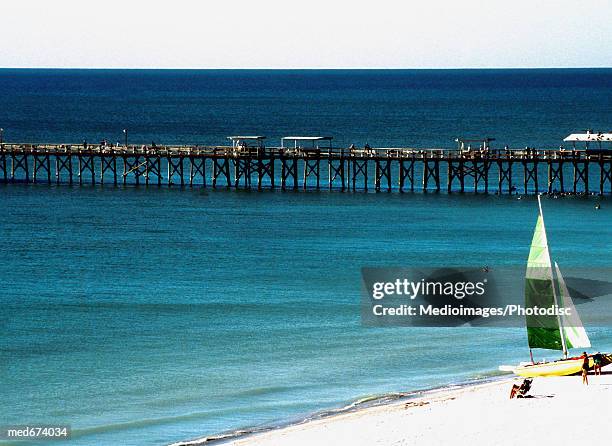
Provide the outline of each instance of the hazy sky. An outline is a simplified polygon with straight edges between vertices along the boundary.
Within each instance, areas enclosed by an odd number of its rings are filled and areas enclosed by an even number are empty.
[[[0,34],[0,67],[140,67],[231,68],[269,67],[278,68],[305,67],[392,67],[397,68],[460,67],[612,67],[612,0],[417,0],[398,1],[276,0],[178,0],[161,2],[61,0],[44,1],[8,0],[2,3]]]

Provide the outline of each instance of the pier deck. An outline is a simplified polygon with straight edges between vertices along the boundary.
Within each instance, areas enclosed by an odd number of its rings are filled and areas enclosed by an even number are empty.
[[[152,146],[138,145],[119,146],[76,144],[38,144],[4,143],[0,147],[0,182],[13,183],[176,185],[184,186],[286,189],[328,188],[337,190],[422,191],[521,193],[612,193],[612,151],[509,149],[488,149],[462,150],[391,148],[343,149],[337,148],[314,149],[253,147]]]

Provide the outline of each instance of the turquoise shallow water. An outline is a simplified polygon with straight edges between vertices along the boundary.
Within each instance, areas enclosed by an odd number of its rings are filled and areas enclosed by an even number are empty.
[[[0,185],[2,204],[0,266],[1,385],[5,403],[0,408],[2,423],[69,423],[73,429],[71,444],[162,444],[238,428],[291,420],[325,408],[339,407],[363,396],[433,387],[491,375],[499,364],[527,359],[525,335],[521,329],[461,328],[366,328],[359,324],[360,267],[364,266],[461,265],[524,265],[536,215],[536,199],[470,195],[301,192],[297,193],[128,188]],[[569,198],[544,202],[551,247],[561,265],[608,266],[612,234],[609,223],[612,211],[606,199],[600,211],[593,210],[593,199]],[[594,345],[603,350],[612,344],[612,331],[601,328],[590,331]]]

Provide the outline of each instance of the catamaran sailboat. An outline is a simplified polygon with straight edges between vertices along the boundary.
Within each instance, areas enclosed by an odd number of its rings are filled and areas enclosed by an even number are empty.
[[[581,372],[584,360],[583,356],[575,357],[569,357],[569,349],[576,348],[590,348],[591,344],[588,336],[574,305],[560,270],[555,261],[553,270],[547,239],[540,198],[538,195],[539,213],[529,254],[526,274],[525,293],[525,308],[537,306],[541,308],[549,308],[554,305],[567,310],[568,315],[564,314],[548,316],[526,316],[526,325],[530,352],[532,361],[515,367],[501,366],[501,370],[512,371],[516,374],[525,377],[558,376],[573,375]],[[535,363],[531,352],[533,348],[559,350],[563,351],[563,359],[555,361]],[[602,355],[602,366],[612,363],[612,355]],[[593,357],[589,355],[589,368],[593,367]]]

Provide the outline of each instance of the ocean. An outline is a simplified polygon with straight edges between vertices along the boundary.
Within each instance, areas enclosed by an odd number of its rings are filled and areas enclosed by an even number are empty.
[[[612,69],[512,70],[170,70],[9,70],[0,70],[0,121],[6,140],[46,142],[123,141],[122,129],[128,129],[131,143],[199,144],[216,145],[226,143],[226,136],[238,134],[267,135],[269,145],[279,144],[280,137],[297,134],[331,135],[337,146],[369,144],[374,147],[455,147],[454,138],[490,136],[497,139],[494,146],[557,148],[567,134],[588,128],[609,131],[612,113]]]
[[[537,214],[536,198],[478,194],[246,191],[181,188],[0,184],[0,392],[0,424],[70,424],[73,433],[67,445],[160,445],[233,430],[291,422],[371,396],[465,383],[498,375],[497,366],[528,359],[525,331],[517,328],[373,328],[360,325],[360,268],[370,266],[524,266]],[[273,142],[291,133],[330,134],[337,146],[356,145],[454,148],[456,136],[495,136],[495,146],[556,148],[567,134],[589,128],[608,131],[612,121],[612,70],[597,70],[192,71],[0,70],[0,123],[5,141],[72,142],[122,139],[122,128],[128,128],[130,141],[146,143],[223,144],[227,135],[239,133],[265,134]],[[551,251],[561,266],[608,267],[612,232],[609,199],[595,212],[593,196],[543,200]],[[611,350],[611,328],[587,328],[595,349]]]

